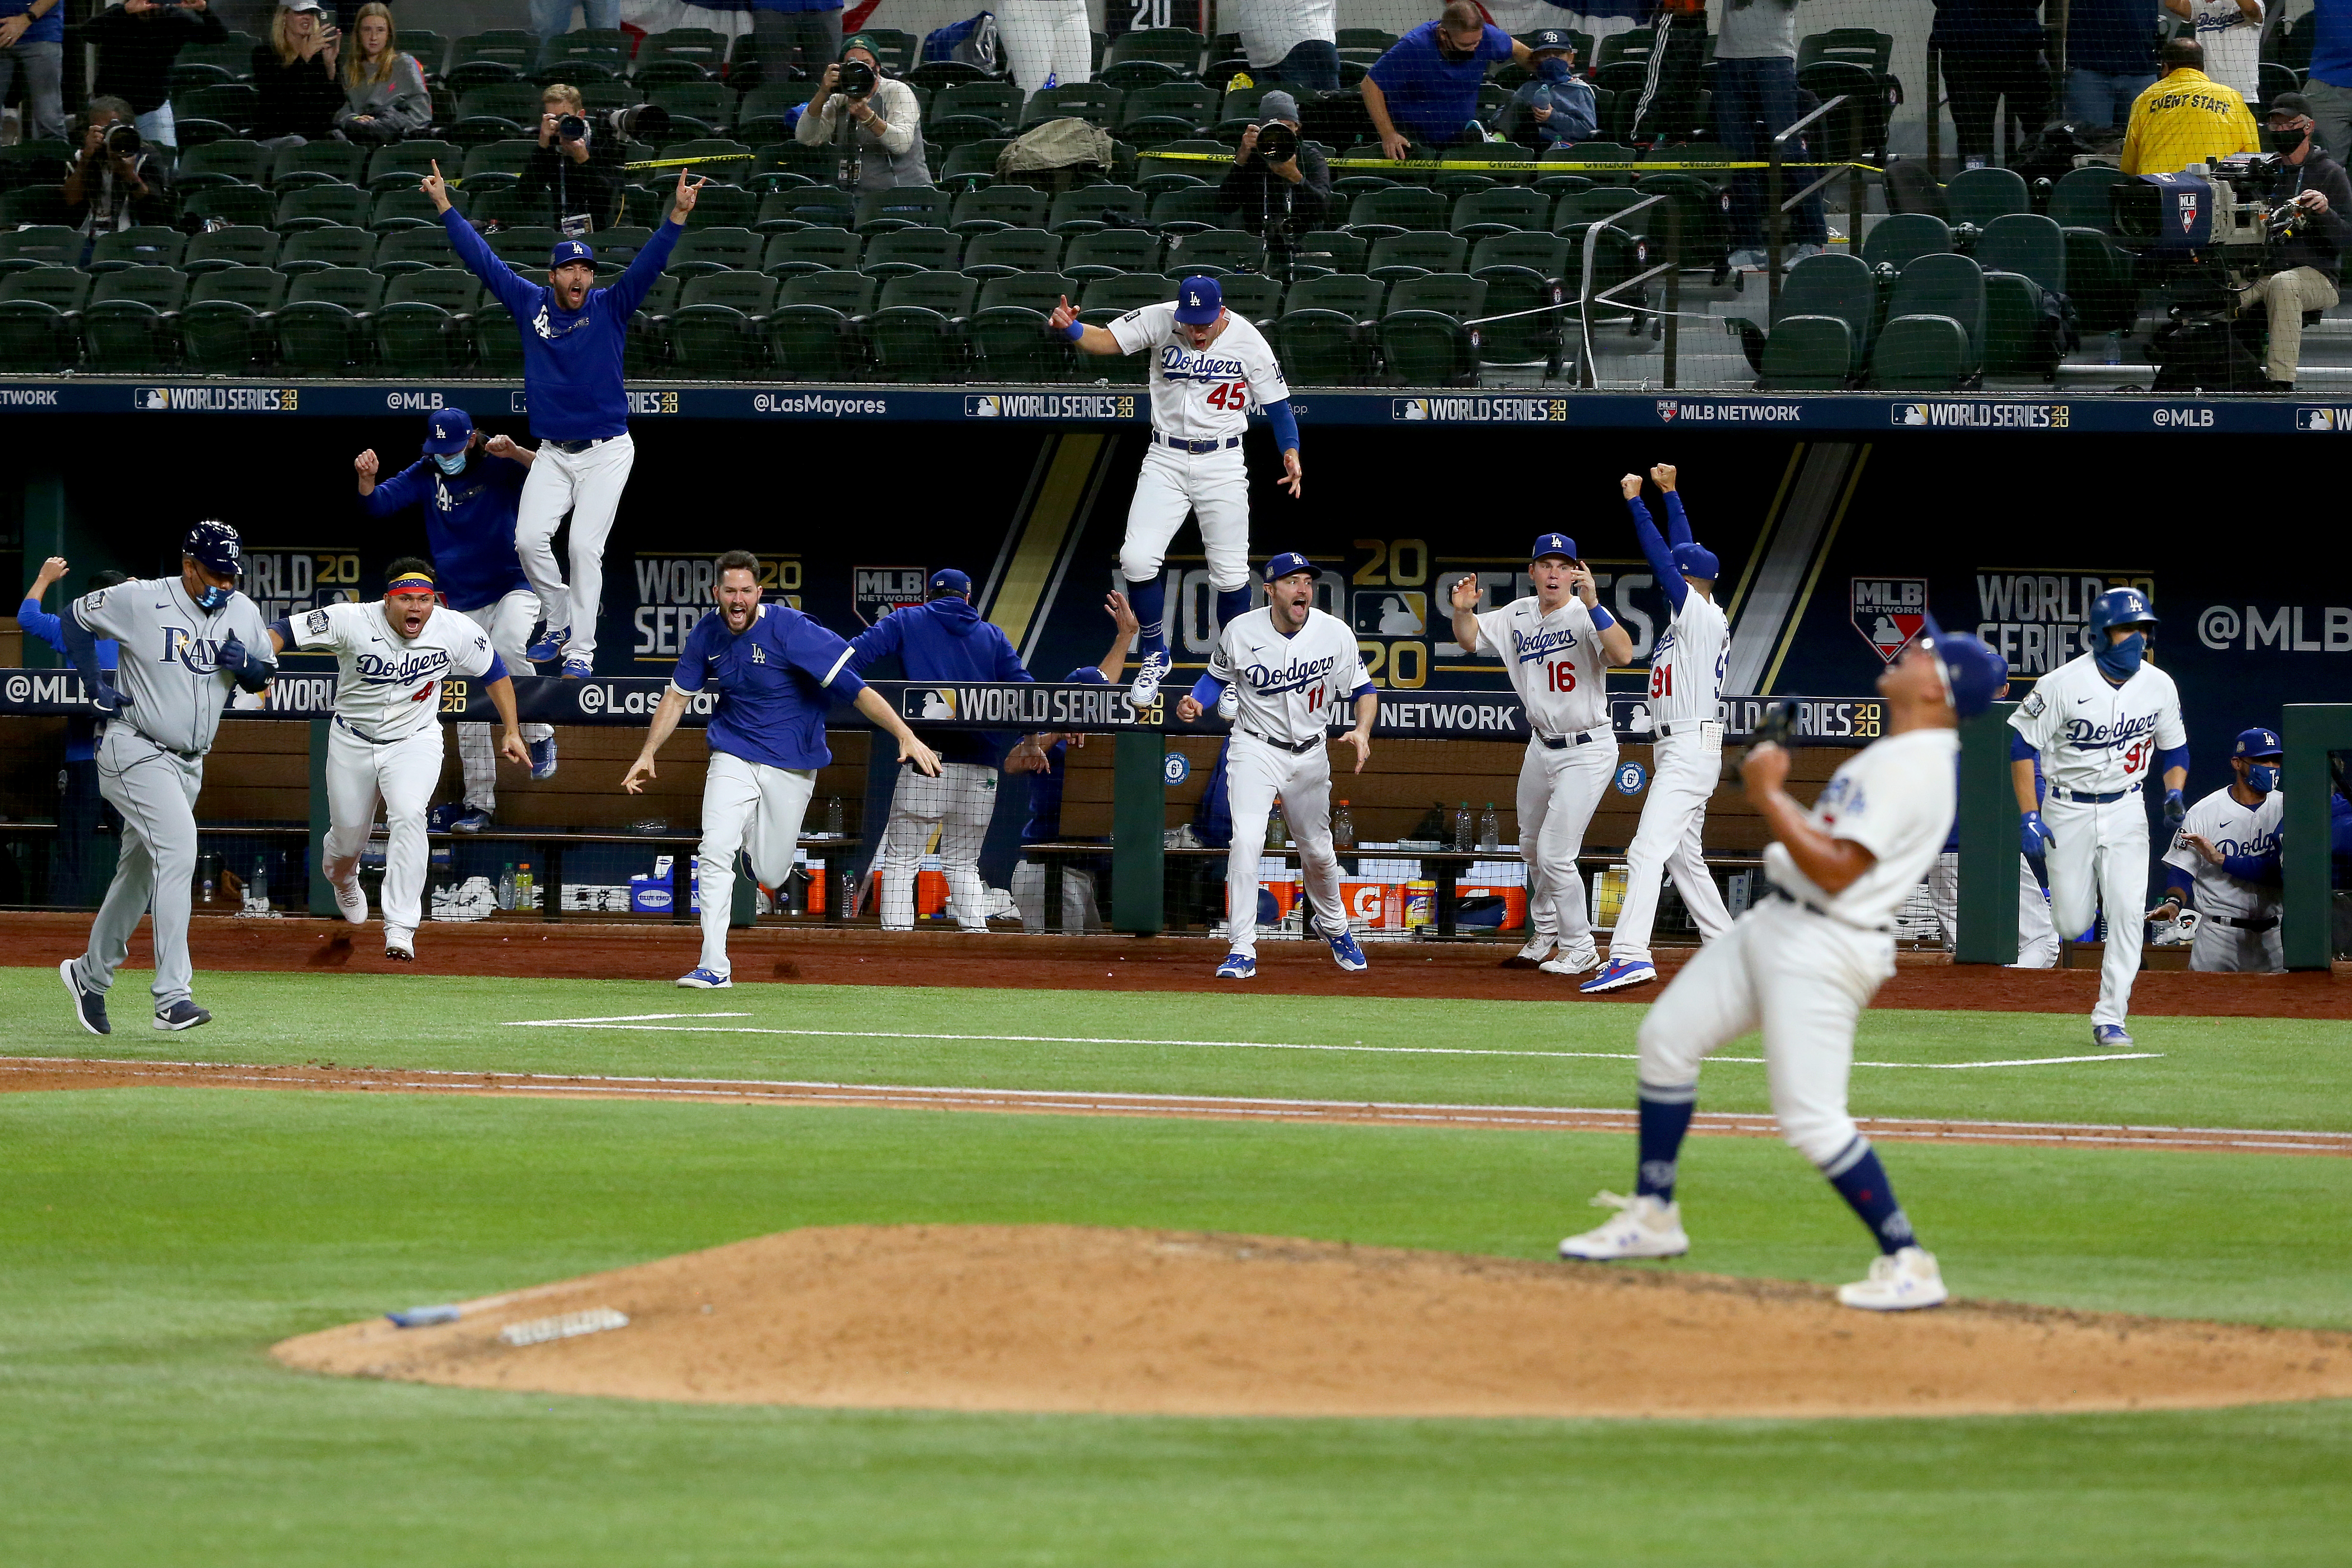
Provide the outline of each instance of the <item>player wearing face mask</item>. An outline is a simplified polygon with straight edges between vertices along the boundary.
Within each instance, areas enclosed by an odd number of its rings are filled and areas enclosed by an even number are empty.
[[[464,409],[446,408],[433,413],[420,460],[379,485],[377,454],[364,450],[353,462],[362,507],[371,517],[384,518],[416,503],[424,505],[429,550],[446,605],[484,629],[507,668],[530,673],[525,649],[539,607],[517,555],[515,534],[520,493],[536,453],[504,436],[483,438]],[[435,808],[433,826],[436,829],[474,832],[489,826],[495,808],[495,762],[488,723],[457,725],[467,789],[463,805]],[[558,762],[553,730],[544,723],[522,726],[535,780],[553,776]]]

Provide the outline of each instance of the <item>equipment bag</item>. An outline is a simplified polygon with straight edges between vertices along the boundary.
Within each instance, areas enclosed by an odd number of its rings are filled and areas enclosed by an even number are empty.
[[[966,20],[932,30],[924,37],[920,58],[925,61],[952,61],[971,65],[992,74],[1000,69],[997,23],[992,12],[983,11]]]
[[[995,174],[1000,181],[1032,176],[1022,183],[1037,183],[1034,177],[1108,170],[1114,160],[1114,142],[1109,132],[1074,116],[1048,121],[1012,141],[999,153]]]

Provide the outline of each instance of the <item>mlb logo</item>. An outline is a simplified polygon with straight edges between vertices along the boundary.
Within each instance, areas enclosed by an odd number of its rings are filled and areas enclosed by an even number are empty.
[[[2332,408],[2305,406],[2296,409],[2296,428],[2303,431],[2331,432],[2336,429],[2336,410]]]
[[[1655,405],[1657,416],[1664,421],[1670,422],[1675,418],[1679,410],[1678,401],[1672,399],[1658,399]]]
[[[1396,589],[1357,591],[1353,604],[1355,628],[1360,636],[1419,637],[1427,632],[1428,596],[1425,592]]]
[[[136,406],[143,411],[164,411],[169,409],[169,396],[167,389],[160,387],[143,387],[138,389],[136,395]]]
[[[1926,579],[1856,578],[1850,580],[1850,607],[1853,624],[1885,663],[1892,664],[1926,626],[1928,583]]]
[[[1402,398],[1394,401],[1392,407],[1392,419],[1419,422],[1427,421],[1430,417],[1429,402],[1424,398]]]
[[[2194,228],[2199,213],[2198,194],[2193,189],[2181,191],[2178,195],[2178,207],[2180,226],[2185,233]]]
[[[1002,416],[1002,398],[998,395],[975,395],[966,397],[965,415],[971,417],[998,417]]]
[[[910,721],[952,721],[957,715],[956,693],[952,689],[943,688],[908,689],[902,695],[902,716]]]
[[[1919,404],[1899,404],[1891,406],[1891,425],[1897,426],[1923,426],[1929,423],[1926,405]]]

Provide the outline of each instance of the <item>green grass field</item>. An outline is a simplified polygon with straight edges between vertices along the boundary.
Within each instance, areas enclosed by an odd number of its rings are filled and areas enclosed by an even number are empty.
[[[1913,1422],[1384,1422],[1054,1418],[687,1407],[312,1378],[268,1360],[275,1340],[402,1305],[480,1294],[811,1224],[1048,1221],[1267,1232],[1532,1258],[1588,1220],[1587,1195],[1629,1179],[1630,1140],[1615,1136],[739,1106],[152,1089],[0,1097],[0,1484],[7,1563],[2341,1563],[2352,1523],[2352,1404],[2270,1405],[2212,1413]],[[0,969],[8,1053],[1587,1105],[1627,1102],[1638,1007],[746,985],[711,996],[641,984],[303,975],[205,975],[199,994],[220,1021],[183,1037],[145,1028],[142,973],[124,974],[118,1034],[95,1041],[72,1026],[53,971]],[[1894,1144],[1885,1156],[1908,1207],[1962,1295],[2352,1330],[2352,1161],[2269,1155]],[[2352,1116],[2352,1031],[2339,1024],[2143,1019],[2134,1030],[2155,1059],[2012,1068],[1857,1068],[1855,1109],[1873,1113],[2334,1129]],[[1769,1140],[1699,1139],[1688,1149],[1684,1193],[1697,1269],[1828,1281],[1853,1278],[1870,1250],[1859,1227],[1801,1160]],[[2017,1015],[1874,1013],[1857,1056],[1915,1065],[2086,1055],[2080,1019]],[[749,1014],[680,1029],[513,1027],[517,1020],[683,1012]],[[1706,1074],[1708,1108],[1761,1110],[1761,1068],[1725,1060]],[[1596,1056],[1360,1053],[1370,1045]]]

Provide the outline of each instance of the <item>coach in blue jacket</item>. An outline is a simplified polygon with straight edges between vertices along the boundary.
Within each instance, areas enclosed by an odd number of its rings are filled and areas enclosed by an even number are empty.
[[[942,765],[937,779],[900,770],[880,850],[882,925],[890,931],[913,929],[916,876],[935,826],[950,895],[949,910],[964,931],[985,931],[989,900],[977,864],[996,802],[998,763],[1010,736],[996,731],[928,731],[917,721],[915,733],[939,752]],[[1002,631],[981,616],[971,602],[971,579],[961,571],[946,567],[930,575],[927,603],[891,613],[851,642],[852,668],[860,676],[883,658],[898,657],[907,679],[916,682],[1029,682],[1034,679]],[[948,715],[952,698],[943,695],[927,700],[926,711]]]
[[[90,862],[96,833],[118,831],[120,819],[112,805],[100,798],[95,751],[99,722],[86,713],[68,713],[65,728],[65,762],[57,846],[57,875],[54,880],[53,901],[67,904],[96,902],[83,892],[97,893],[107,880]],[[64,577],[69,568],[63,557],[47,557],[26,593],[17,613],[21,629],[49,646],[61,657],[69,658],[58,615],[44,612],[40,604],[48,587]],[[112,638],[94,640],[100,669],[110,676],[117,667],[120,645]],[[87,581],[86,591],[96,591],[126,580],[123,573],[110,570],[94,573]]]

